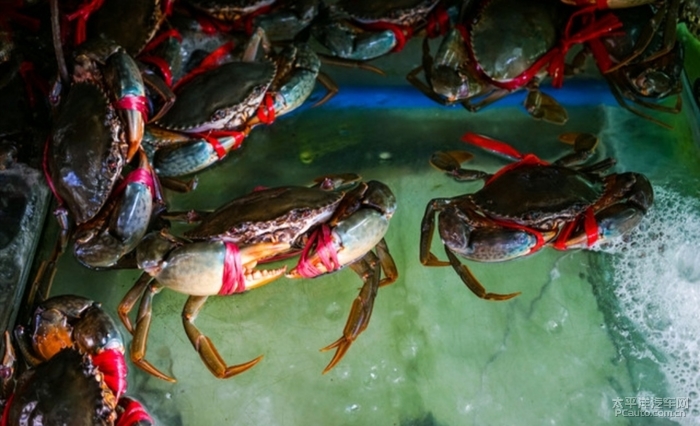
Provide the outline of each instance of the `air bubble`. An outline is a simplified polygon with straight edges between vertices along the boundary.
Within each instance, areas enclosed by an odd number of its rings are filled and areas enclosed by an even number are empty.
[[[633,324],[636,332],[644,336],[648,344],[660,352],[659,357],[668,361],[659,364],[659,368],[666,378],[667,388],[664,395],[654,395],[663,398],[689,398],[692,418],[678,419],[680,424],[695,424],[700,413],[697,400],[700,387],[698,347],[697,336],[700,332],[700,249],[700,201],[690,198],[686,198],[659,187],[655,187],[655,204],[643,221],[643,225],[630,233],[627,239],[632,244],[618,240],[600,249],[614,255],[613,275],[621,315]],[[677,222],[671,228],[666,224],[670,216]],[[649,355],[644,353],[638,353],[639,358]]]

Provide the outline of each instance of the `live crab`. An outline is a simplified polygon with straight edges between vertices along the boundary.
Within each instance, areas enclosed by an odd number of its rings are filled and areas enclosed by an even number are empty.
[[[466,141],[517,160],[494,174],[461,168],[460,163],[472,157],[468,152],[436,152],[430,160],[432,165],[458,181],[485,180],[485,186],[477,192],[449,198],[434,198],[428,203],[421,225],[420,262],[427,266],[444,266],[451,265],[470,290],[480,298],[492,300],[506,300],[516,296],[520,293],[500,294],[488,292],[468,268],[460,262],[456,255],[479,262],[498,262],[532,254],[548,245],[562,250],[589,247],[598,241],[620,236],[637,226],[653,202],[653,190],[647,178],[642,174],[630,172],[602,174],[616,163],[612,158],[588,165],[583,164],[591,155],[598,141],[593,135],[583,134],[570,135],[565,139],[574,144],[574,152],[550,164],[531,154],[523,155],[504,143],[468,132],[464,137]],[[438,229],[448,258],[447,262],[439,260],[430,250],[435,226],[435,213],[438,213]]]
[[[262,355],[242,364],[228,366],[210,339],[197,328],[195,320],[209,296],[238,294],[272,282],[285,275],[290,278],[311,278],[336,271],[348,265],[365,283],[353,303],[342,337],[321,350],[337,350],[323,373],[334,367],[343,357],[353,342],[368,326],[378,288],[393,283],[399,275],[384,238],[396,206],[395,196],[386,185],[377,181],[361,182],[356,174],[323,177],[313,187],[291,186],[257,190],[234,200],[205,216],[201,224],[185,234],[187,241],[162,231],[148,234],[137,250],[137,264],[145,272],[123,299],[118,308],[120,318],[133,337],[130,353],[133,363],[150,374],[170,382],[175,381],[145,359],[147,341],[151,320],[152,297],[165,287],[189,296],[182,313],[183,325],[192,344],[209,370],[218,378],[228,378],[250,369],[261,360]],[[300,254],[298,265],[287,272],[286,268],[258,269],[259,264]],[[139,299],[140,305],[135,324],[128,316]],[[199,213],[186,212],[186,217],[198,219]]]

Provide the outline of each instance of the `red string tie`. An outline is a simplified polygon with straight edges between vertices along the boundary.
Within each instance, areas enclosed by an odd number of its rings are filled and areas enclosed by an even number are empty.
[[[140,422],[147,422],[151,424],[155,424],[153,420],[141,403],[130,398],[121,398],[119,401],[119,405],[123,410],[116,420],[115,426],[132,426]]]
[[[92,357],[93,364],[102,372],[106,384],[114,393],[117,398],[120,398],[126,390],[127,386],[127,368],[124,356],[122,352],[116,349],[106,349]]]
[[[178,81],[173,87],[173,92],[196,76],[219,66],[222,60],[234,49],[235,45],[233,42],[227,42],[216,49],[203,59],[201,63]]]
[[[140,112],[144,120],[147,121],[148,119],[148,114],[149,110],[146,97],[137,95],[127,95],[117,100],[114,104],[114,107],[118,109],[127,110],[134,110]]]
[[[225,255],[223,271],[222,284],[221,288],[218,294],[224,296],[236,293],[240,293],[246,291],[245,280],[240,253],[240,251],[237,245],[231,242],[225,241]]]
[[[434,38],[443,35],[448,31],[450,19],[446,9],[442,3],[439,3],[437,7],[428,15],[426,30],[427,36],[430,38]]]
[[[368,30],[375,31],[379,31],[390,30],[394,35],[396,40],[396,44],[390,52],[400,52],[404,47],[406,43],[413,35],[413,29],[409,26],[403,26],[381,21],[369,23],[363,23],[362,27]]]
[[[266,92],[264,96],[263,100],[257,110],[257,116],[259,120],[263,123],[268,125],[273,123],[275,119],[274,99],[270,92]]]
[[[89,0],[82,6],[72,13],[67,15],[68,21],[72,21],[77,19],[75,37],[75,44],[78,45],[85,41],[86,37],[86,24],[90,15],[101,8],[103,0]]]
[[[300,259],[296,267],[298,274],[305,278],[313,278],[324,273],[313,265],[309,258],[311,254],[315,252],[318,256],[325,268],[327,273],[340,269],[341,266],[337,256],[337,252],[335,249],[330,228],[327,224],[322,224],[312,232],[301,254]]]

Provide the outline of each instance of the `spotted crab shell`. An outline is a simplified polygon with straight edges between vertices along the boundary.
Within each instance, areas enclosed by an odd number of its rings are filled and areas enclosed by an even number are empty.
[[[260,62],[230,62],[198,75],[176,91],[176,101],[164,116],[154,124],[170,130],[197,132],[212,129],[225,129],[232,130],[244,123],[255,112],[268,88],[275,76],[276,67],[273,62],[264,61]]]
[[[570,168],[550,165],[523,165],[499,176],[471,196],[471,200],[489,217],[500,220],[543,229],[550,229],[554,222],[570,220],[582,213],[599,199],[605,190],[602,182]]]
[[[280,187],[256,191],[234,200],[218,209],[210,215],[198,226],[184,234],[190,239],[206,239],[218,236],[225,236],[233,242],[247,244],[268,241],[287,241],[291,243],[302,233],[314,226],[328,220],[343,197],[343,192],[325,191],[317,188],[299,187]]]
[[[491,78],[498,81],[508,81],[518,76],[530,67],[543,55],[554,48],[559,39],[564,17],[563,11],[565,7],[548,0],[486,0],[470,28],[470,42],[476,61],[484,72]]]
[[[336,3],[337,7],[358,21],[369,22],[379,21],[392,23],[398,25],[413,25],[424,19],[439,0],[397,0],[384,2],[367,0],[341,0]]]

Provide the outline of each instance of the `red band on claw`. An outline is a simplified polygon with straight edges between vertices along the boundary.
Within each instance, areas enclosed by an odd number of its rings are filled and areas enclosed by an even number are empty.
[[[143,117],[146,122],[148,118],[148,109],[147,100],[145,96],[130,95],[126,95],[115,102],[114,106],[118,109],[127,110],[132,110],[139,111]]]
[[[118,417],[114,426],[131,426],[143,421],[154,424],[154,421],[145,409],[139,402],[129,398],[121,398],[118,405],[124,410]]]
[[[258,108],[257,112],[257,116],[260,121],[265,124],[271,124],[274,122],[275,118],[274,100],[272,95],[268,92],[266,92],[263,101]]]
[[[337,252],[334,247],[331,232],[328,225],[324,224],[313,231],[308,240],[301,254],[300,259],[296,268],[299,275],[305,278],[312,278],[320,275],[324,273],[313,265],[309,258],[311,253],[315,253],[318,257],[326,270],[325,273],[333,272],[341,267],[337,256]]]
[[[246,291],[245,280],[239,248],[236,244],[229,242],[224,242],[225,246],[225,254],[224,267],[222,281],[222,286],[218,294],[223,296]]]
[[[103,0],[90,0],[73,13],[66,15],[69,22],[77,19],[75,37],[75,44],[78,45],[85,41],[86,37],[86,25],[90,15],[101,8]]]
[[[126,390],[127,386],[127,368],[124,356],[119,350],[113,349],[106,349],[92,357],[93,364],[100,370],[104,376],[104,380],[107,385],[114,393],[117,398],[120,398]]]
[[[376,22],[362,24],[362,27],[369,30],[378,31],[389,30],[394,34],[396,41],[396,45],[393,47],[392,52],[400,52],[404,47],[406,43],[413,35],[413,29],[408,26],[400,26],[386,22],[378,21]]]

